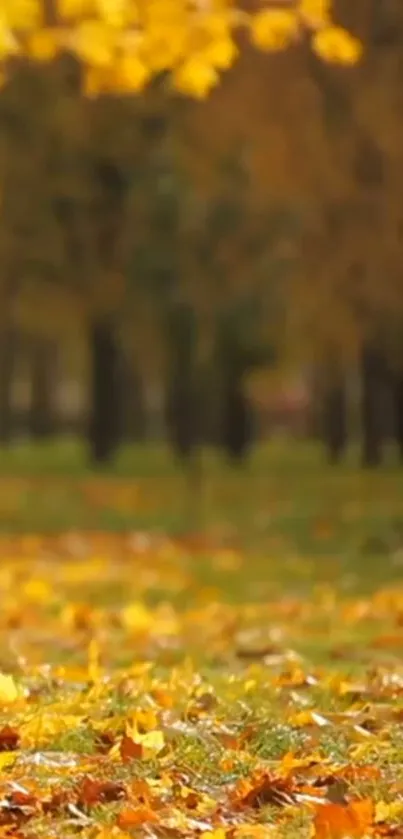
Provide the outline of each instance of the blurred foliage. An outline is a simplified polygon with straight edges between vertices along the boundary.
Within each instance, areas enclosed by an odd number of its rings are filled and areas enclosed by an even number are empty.
[[[69,51],[83,63],[85,93],[91,96],[107,93],[126,95],[142,91],[151,78],[169,72],[173,87],[181,93],[203,99],[218,82],[221,72],[231,67],[237,57],[239,36],[246,33],[254,45],[265,51],[281,51],[310,34],[314,52],[327,61],[354,64],[361,55],[361,46],[358,40],[341,27],[333,24],[331,17],[331,0],[300,0],[295,4],[275,3],[269,8],[260,3],[249,5],[229,0],[211,0],[207,3],[182,0],[51,0],[4,0],[0,27],[0,56],[7,76],[8,62],[22,55],[36,62],[48,62],[63,51]]]

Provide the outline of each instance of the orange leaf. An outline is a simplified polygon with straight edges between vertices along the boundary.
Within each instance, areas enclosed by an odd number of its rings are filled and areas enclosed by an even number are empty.
[[[78,803],[82,806],[88,807],[102,803],[116,801],[126,797],[126,793],[125,788],[122,784],[111,781],[93,779],[89,777],[85,777],[82,782],[78,794]]]
[[[123,762],[127,762],[134,759],[141,759],[143,756],[143,748],[141,743],[135,742],[132,738],[125,734],[122,738],[120,746],[120,754]]]
[[[241,779],[234,788],[232,795],[232,799],[236,807],[247,807],[256,808],[260,807],[264,804],[270,804],[280,806],[294,803],[293,788],[291,780],[287,778],[282,778],[272,775],[268,772],[256,773],[248,779]]]
[[[0,729],[0,751],[11,751],[16,749],[19,743],[20,737],[18,731],[14,728],[7,724]]]
[[[316,809],[314,823],[314,839],[350,839],[364,839],[373,822],[374,808],[372,799],[363,799],[352,802],[346,806],[339,804],[332,804],[318,805]]]
[[[133,808],[129,808],[122,810],[118,817],[117,824],[119,828],[126,829],[149,822],[158,823],[158,817],[156,813],[147,806],[140,806]]]

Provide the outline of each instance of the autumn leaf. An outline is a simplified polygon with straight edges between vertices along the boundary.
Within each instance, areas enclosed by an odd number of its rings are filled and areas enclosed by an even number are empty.
[[[0,673],[0,704],[6,705],[15,702],[19,697],[19,692],[16,684],[12,676]]]
[[[116,822],[120,828],[124,830],[132,828],[143,824],[152,823],[157,823],[159,820],[158,815],[150,808],[142,805],[142,806],[127,808],[121,811]]]
[[[313,49],[320,57],[326,61],[349,65],[355,64],[361,57],[363,49],[361,43],[349,33],[339,27],[331,26],[327,28],[321,29],[313,35],[312,42]]]
[[[4,725],[0,730],[0,752],[4,752],[11,751],[17,749],[20,739],[20,735],[16,729],[9,725]]]
[[[350,802],[347,806],[340,804],[323,804],[316,807],[314,822],[314,835],[315,839],[349,839],[364,839],[367,835],[373,823],[374,813],[374,805],[372,799],[363,799]]]
[[[120,742],[119,749],[120,755],[123,762],[127,762],[134,759],[139,760],[143,758],[144,754],[141,742],[136,742],[130,737],[125,734],[122,738]]]
[[[251,23],[251,37],[254,44],[260,49],[271,51],[282,50],[289,45],[296,35],[298,31],[298,23],[296,15],[294,11],[283,10],[275,9],[264,9],[255,14]]]
[[[174,71],[173,78],[173,82],[176,89],[181,93],[200,99],[204,99],[216,85],[218,81],[218,74],[213,64],[204,58],[203,56],[199,57],[196,56],[185,61]]]
[[[249,807],[255,808],[270,804],[279,806],[295,803],[295,797],[292,783],[289,778],[285,778],[277,777],[266,772],[253,774],[249,779],[242,779],[235,787],[231,795],[231,799],[236,807],[240,808]]]
[[[98,804],[121,800],[126,797],[126,791],[123,784],[111,781],[94,779],[86,776],[81,783],[77,791],[77,801],[79,806],[90,807]]]

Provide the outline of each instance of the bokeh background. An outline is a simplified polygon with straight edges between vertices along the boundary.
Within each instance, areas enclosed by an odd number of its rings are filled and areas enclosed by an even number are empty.
[[[332,491],[327,502],[326,482],[359,503],[369,491],[378,511],[385,496],[395,498],[393,515],[399,519],[400,458],[403,452],[402,239],[401,182],[402,165],[401,64],[403,24],[399,3],[385,1],[374,16],[369,2],[351,4],[337,0],[333,16],[364,46],[361,61],[327,61],[302,39],[283,50],[258,50],[247,38],[238,43],[239,57],[210,92],[199,87],[207,81],[194,72],[194,97],[166,88],[166,75],[157,73],[139,93],[82,95],[83,64],[64,52],[50,63],[16,57],[0,94],[0,462],[5,482],[1,518],[4,527],[81,526],[106,522],[111,526],[151,525],[153,503],[163,527],[186,529],[218,518],[236,528],[246,509],[252,532],[265,517],[270,497],[298,493],[297,510],[311,499],[319,521],[335,511]],[[96,474],[97,488],[68,483],[69,475],[89,479]],[[108,491],[98,485],[104,475],[122,480]],[[88,517],[85,504],[88,493],[99,513]]]

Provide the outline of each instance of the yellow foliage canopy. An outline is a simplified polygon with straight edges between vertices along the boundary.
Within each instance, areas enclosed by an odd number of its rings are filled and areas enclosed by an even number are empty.
[[[311,36],[313,49],[325,60],[351,64],[358,60],[361,50],[360,42],[331,20],[331,0],[298,0],[258,4],[254,11],[247,12],[237,0],[2,0],[0,12],[0,60],[5,76],[8,58],[21,54],[37,61],[49,61],[61,51],[70,51],[80,59],[86,68],[86,86],[88,94],[95,95],[100,92],[132,93],[141,91],[150,79],[161,72],[169,71],[174,89],[186,95],[203,99],[219,81],[220,73],[230,67],[237,58],[239,30],[244,30],[258,49],[269,51],[284,50],[308,31]]]

